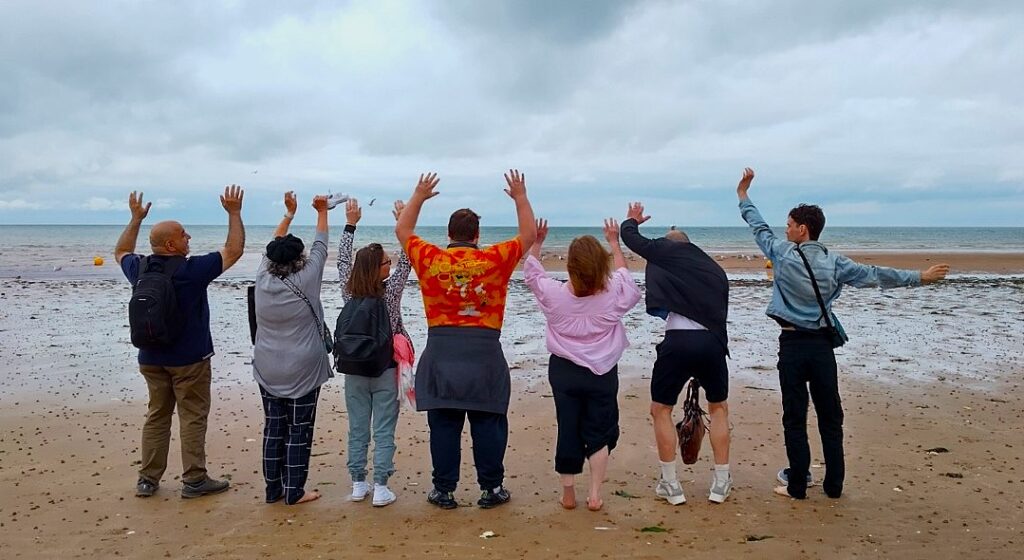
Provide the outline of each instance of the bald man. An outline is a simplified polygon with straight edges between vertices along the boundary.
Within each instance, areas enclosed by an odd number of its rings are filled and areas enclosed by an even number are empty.
[[[210,478],[206,470],[205,442],[210,405],[211,359],[213,352],[207,289],[211,282],[238,261],[244,251],[244,229],[241,218],[243,190],[232,184],[221,197],[221,203],[230,218],[227,239],[221,251],[189,257],[191,237],[178,221],[163,221],[154,225],[150,232],[151,255],[145,257],[134,253],[141,224],[148,214],[152,203],[143,203],[142,193],[132,192],[129,197],[131,219],[117,242],[114,254],[126,277],[134,285],[145,270],[161,271],[171,276],[183,325],[181,331],[170,344],[141,347],[138,355],[139,369],[147,383],[149,394],[148,411],[142,432],[141,463],[136,489],[137,497],[150,497],[156,492],[167,465],[173,410],[178,408],[183,472],[181,498],[192,498],[225,491],[229,481]]]
[[[662,238],[650,239],[639,234],[639,225],[648,220],[641,203],[629,204],[626,220],[621,225],[620,234],[625,245],[646,260],[646,305],[648,314],[665,319],[665,337],[658,347],[651,383],[651,409],[660,464],[660,479],[656,487],[656,495],[673,505],[685,503],[685,496],[676,472],[677,437],[672,418],[672,411],[685,384],[692,377],[698,380],[707,397],[712,447],[715,463],[709,498],[714,503],[722,503],[731,492],[732,482],[729,465],[728,390],[727,344],[728,280],[720,266],[700,248],[691,243],[687,235],[673,226]]]

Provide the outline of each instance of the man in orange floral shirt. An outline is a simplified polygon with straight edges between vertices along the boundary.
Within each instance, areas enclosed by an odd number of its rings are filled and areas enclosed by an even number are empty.
[[[499,340],[509,280],[519,261],[536,239],[534,215],[526,194],[525,176],[512,169],[505,176],[507,193],[515,202],[520,233],[514,238],[483,249],[479,248],[479,216],[470,209],[459,209],[450,216],[448,229],[449,243],[446,249],[430,244],[413,233],[423,203],[440,193],[433,191],[439,181],[436,174],[422,175],[396,226],[396,234],[417,275],[422,294],[428,326],[428,341],[417,368],[416,383],[417,409],[428,413],[434,488],[427,497],[430,503],[444,509],[457,508],[454,492],[458,484],[461,459],[461,438],[465,420],[469,418],[477,477],[482,493],[477,503],[481,508],[491,508],[509,501],[510,495],[503,486],[504,470],[503,462],[508,440],[507,410],[510,398],[510,375]]]

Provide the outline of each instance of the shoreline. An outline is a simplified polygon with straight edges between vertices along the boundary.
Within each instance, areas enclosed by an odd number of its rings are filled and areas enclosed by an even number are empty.
[[[909,251],[849,251],[842,254],[864,264],[921,270],[938,263],[950,264],[952,276],[967,274],[1010,275],[1024,274],[1024,252],[974,252]],[[91,257],[58,262],[33,261],[27,266],[0,270],[0,280],[60,281],[125,280],[114,259],[105,257],[103,266],[93,266]],[[744,274],[765,273],[767,260],[757,251],[741,252],[708,252],[727,273]],[[243,256],[238,264],[221,276],[220,280],[252,280],[262,254],[250,252]],[[548,271],[565,272],[567,248],[542,251],[542,261]],[[327,281],[337,279],[334,264],[336,257],[336,245],[329,250],[324,277]],[[635,273],[643,273],[645,261],[628,250],[624,251],[630,270]],[[198,249],[194,254],[203,254]]]

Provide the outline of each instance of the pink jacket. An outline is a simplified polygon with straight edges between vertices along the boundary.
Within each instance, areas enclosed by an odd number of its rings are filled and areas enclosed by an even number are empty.
[[[569,284],[548,277],[541,263],[531,255],[524,262],[524,277],[527,284],[536,297],[541,310],[547,319],[546,334],[547,347],[550,352],[589,369],[597,375],[602,375],[614,367],[629,344],[621,319],[640,299],[641,293],[627,268],[616,269],[612,274],[604,292],[585,297],[578,297],[573,294]]]

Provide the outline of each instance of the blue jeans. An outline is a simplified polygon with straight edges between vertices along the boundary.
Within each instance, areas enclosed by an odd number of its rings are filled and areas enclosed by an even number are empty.
[[[373,464],[374,482],[378,484],[387,484],[389,478],[394,472],[394,454],[396,449],[394,435],[399,413],[398,392],[394,368],[389,368],[376,378],[351,375],[345,375],[345,398],[349,420],[348,457],[347,465],[353,482],[365,481],[367,474],[367,458],[372,423],[372,430],[374,445],[374,459]]]

